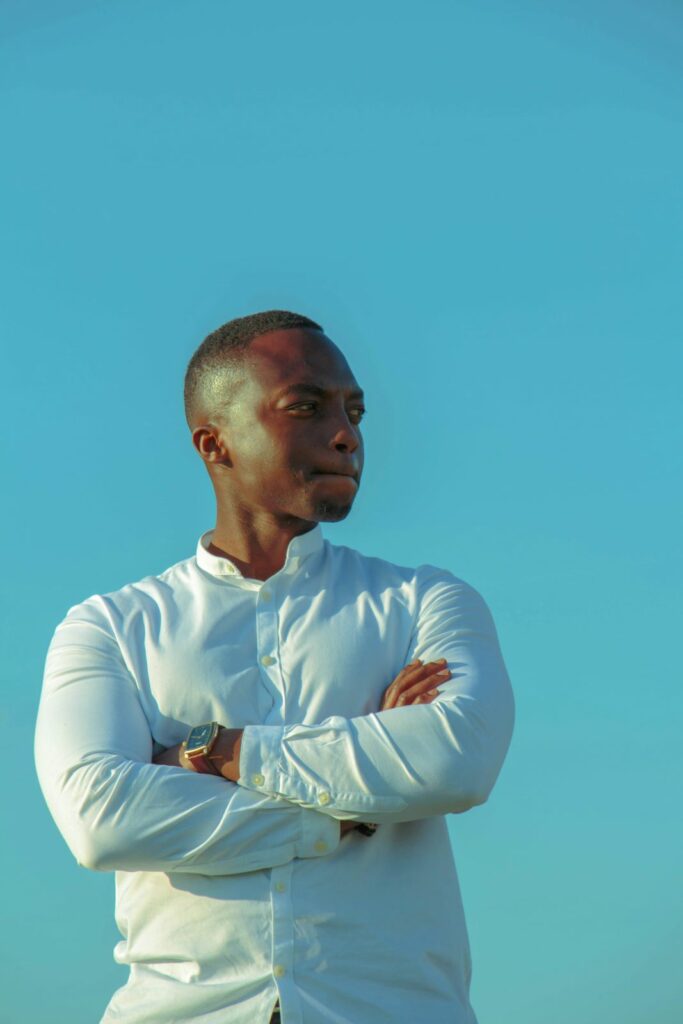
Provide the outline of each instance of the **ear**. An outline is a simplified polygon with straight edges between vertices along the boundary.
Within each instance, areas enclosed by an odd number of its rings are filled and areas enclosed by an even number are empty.
[[[192,442],[203,461],[209,464],[220,464],[232,466],[227,446],[221,429],[210,421],[195,428],[192,433]]]

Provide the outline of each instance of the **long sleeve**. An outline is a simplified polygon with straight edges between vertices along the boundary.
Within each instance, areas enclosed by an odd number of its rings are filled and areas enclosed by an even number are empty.
[[[317,811],[306,809],[282,798],[252,792],[230,782],[178,768],[151,763],[153,740],[134,681],[127,669],[115,638],[105,627],[69,615],[57,629],[49,647],[35,733],[35,760],[40,785],[49,809],[68,846],[80,865],[95,870],[186,872],[213,875],[241,873],[287,864],[294,858],[319,856],[333,850],[339,842],[339,825]]]
[[[514,721],[514,699],[492,616],[483,598],[473,587],[444,570],[426,564],[417,570],[415,619],[406,664],[419,657],[425,662],[446,657],[453,676],[439,686],[441,693],[431,704],[402,707],[350,719],[334,715],[315,725],[247,726],[243,734],[240,761],[240,786],[280,796],[342,819],[396,822],[465,811],[486,801],[499,774],[511,740]]]

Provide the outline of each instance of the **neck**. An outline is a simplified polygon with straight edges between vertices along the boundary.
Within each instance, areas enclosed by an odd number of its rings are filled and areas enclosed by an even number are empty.
[[[294,537],[308,532],[316,526],[316,522],[289,516],[279,519],[268,513],[239,510],[218,506],[216,524],[209,549],[211,553],[229,558],[246,578],[265,580],[280,570],[284,565],[289,544]]]

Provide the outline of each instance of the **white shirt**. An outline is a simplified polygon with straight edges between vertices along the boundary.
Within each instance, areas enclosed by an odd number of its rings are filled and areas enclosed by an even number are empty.
[[[92,596],[69,610],[49,646],[35,737],[36,767],[47,805],[78,864],[92,870],[116,872],[116,922],[123,938],[113,949],[116,962],[130,965],[129,980],[111,999],[99,1024],[267,1024],[278,995],[284,1024],[415,1024],[477,1024],[469,999],[470,952],[456,870],[444,817],[486,802],[501,768],[513,730],[514,700],[490,611],[476,589],[447,571],[428,564],[409,569],[326,541],[319,525],[290,541],[284,567],[264,582],[244,577],[230,560],[207,552],[213,530],[200,537],[195,556],[109,594]],[[185,739],[191,726],[212,721],[243,730],[239,783],[151,762],[156,753]],[[447,658],[452,674],[433,703],[378,711],[385,690],[406,663]],[[353,831],[339,840],[339,818],[380,823],[372,838]]]

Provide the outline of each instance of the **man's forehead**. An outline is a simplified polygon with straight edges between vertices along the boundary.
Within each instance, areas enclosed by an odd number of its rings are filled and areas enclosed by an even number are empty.
[[[317,332],[291,330],[272,333],[256,338],[247,351],[245,363],[251,367],[253,377],[257,378],[265,389],[274,392],[284,392],[289,388],[319,388],[327,390],[360,390],[343,354],[331,340]]]

